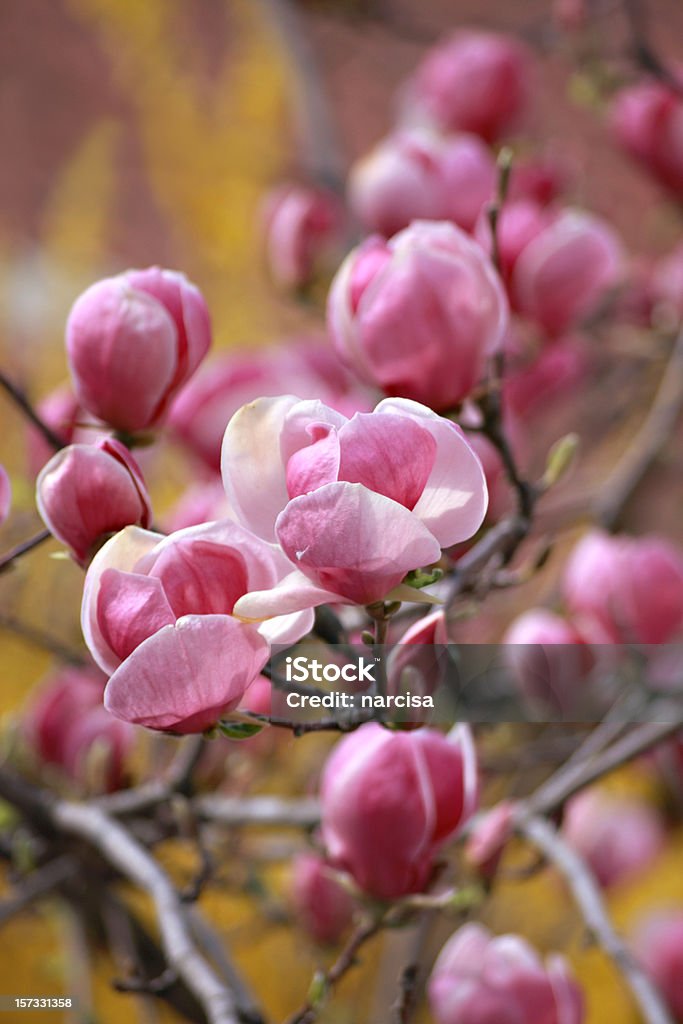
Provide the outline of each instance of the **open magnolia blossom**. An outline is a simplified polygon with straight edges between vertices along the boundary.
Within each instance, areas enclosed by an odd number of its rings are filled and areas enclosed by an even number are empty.
[[[436,563],[443,549],[471,537],[481,525],[487,508],[487,490],[482,466],[458,426],[418,404],[404,399],[384,399],[371,414],[357,413],[350,419],[319,402],[284,396],[259,399],[238,411],[228,425],[224,439],[222,461],[224,483],[235,515],[258,536],[277,542],[297,568],[274,589],[246,595],[236,602],[236,615],[255,620],[329,602],[369,604],[386,598],[409,572]]]
[[[236,601],[251,589],[273,588],[291,568],[280,551],[233,522],[223,521],[185,529],[166,537],[134,527],[127,528],[110,540],[95,557],[86,576],[82,609],[82,626],[85,640],[97,664],[111,677],[104,692],[105,707],[118,718],[154,729],[179,733],[202,732],[239,705],[245,692],[267,662],[270,642],[293,643],[307,633],[314,623],[311,610],[277,616],[258,628],[232,616]]]

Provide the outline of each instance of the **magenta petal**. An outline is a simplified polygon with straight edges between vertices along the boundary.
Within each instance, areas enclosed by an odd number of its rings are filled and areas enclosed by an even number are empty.
[[[97,623],[104,640],[120,659],[126,659],[137,646],[164,626],[175,622],[175,618],[159,580],[139,574],[124,572],[111,568],[105,570],[101,576],[99,592],[97,598]]]
[[[185,616],[173,626],[166,626],[138,647],[117,670],[107,684],[104,697],[105,707],[118,718],[152,729],[181,733],[202,732],[239,705],[247,688],[260,672],[269,657],[269,645],[254,628],[228,616]]]
[[[358,484],[340,482],[327,485],[309,494],[293,499],[276,520],[276,534],[285,553],[315,583],[354,603],[367,604],[381,599],[400,582],[408,571],[433,563],[440,557],[440,545],[417,518],[401,505]]]
[[[314,442],[295,452],[287,462],[287,490],[290,498],[308,493],[326,484],[337,480],[339,471],[339,439],[336,431],[329,424],[311,424],[308,430]]]
[[[5,521],[9,513],[11,505],[12,491],[9,477],[4,467],[0,464],[0,526]]]
[[[194,614],[230,614],[237,599],[248,590],[246,561],[235,548],[201,539],[193,539],[191,535],[164,546],[150,571],[150,575],[159,579],[175,616]]]
[[[434,464],[437,446],[429,431],[414,420],[404,416],[387,414],[382,416],[358,413],[340,431],[339,438],[341,453],[339,479],[354,483],[360,483],[412,510],[421,496]]]

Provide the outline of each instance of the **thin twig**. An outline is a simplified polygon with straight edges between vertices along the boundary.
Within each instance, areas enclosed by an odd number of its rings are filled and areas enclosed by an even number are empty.
[[[32,537],[18,544],[0,557],[0,574],[4,572],[13,565],[14,562],[41,545],[52,537],[51,531],[45,529]]]
[[[594,515],[605,528],[611,530],[617,525],[624,507],[669,439],[683,407],[683,327],[677,337],[654,400],[643,424],[621,459],[604,484],[600,494],[594,505]]]
[[[286,1019],[285,1024],[312,1024],[317,1018],[327,993],[357,962],[357,954],[365,943],[377,934],[384,924],[384,915],[364,922],[359,925],[351,936],[334,963],[325,973],[315,980],[312,987],[319,990],[319,997],[315,999],[309,998],[303,1006]]]
[[[320,816],[320,806],[317,800],[309,798],[293,800],[268,796],[245,798],[215,795],[211,794],[195,798],[193,807],[198,816],[205,820],[232,827],[238,827],[247,825],[289,827],[309,829],[318,824]]]
[[[582,859],[562,838],[555,827],[547,820],[539,816],[529,815],[516,819],[516,829],[529,840],[563,876],[569,887],[590,933],[600,947],[612,960],[627,984],[647,1024],[675,1024],[666,1007],[661,995],[635,957],[616,933],[605,908],[600,890],[590,871]]]
[[[0,386],[42,435],[49,445],[57,451],[64,447],[66,443],[54,430],[45,423],[35,410],[24,392],[8,378],[4,372],[0,370]]]

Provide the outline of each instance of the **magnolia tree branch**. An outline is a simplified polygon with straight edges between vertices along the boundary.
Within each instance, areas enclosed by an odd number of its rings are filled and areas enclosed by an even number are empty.
[[[536,815],[523,815],[516,820],[517,830],[527,838],[562,875],[567,883],[589,931],[602,950],[609,956],[626,982],[647,1024],[674,1024],[673,1018],[668,1011],[661,995],[635,957],[616,933],[605,908],[600,890],[590,871],[581,858],[561,837],[555,827],[546,819]]]
[[[18,560],[26,554],[34,550],[52,537],[51,531],[45,529],[27,540],[18,544],[3,555],[0,556],[0,574],[7,570]]]
[[[623,509],[662,450],[669,439],[683,408],[683,326],[677,337],[652,405],[638,433],[604,484],[593,508],[595,518],[607,529],[612,530],[618,523]]]
[[[0,369],[0,386],[26,417],[42,435],[49,445],[57,451],[65,446],[65,441],[50,427],[46,424],[35,410],[25,393],[7,377],[7,375]]]

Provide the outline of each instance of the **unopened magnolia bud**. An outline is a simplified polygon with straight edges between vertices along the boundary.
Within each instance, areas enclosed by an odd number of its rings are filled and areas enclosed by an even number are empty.
[[[130,525],[149,526],[151,519],[150,501],[139,466],[129,451],[117,440],[110,438],[93,445],[71,445],[58,452],[40,472],[36,485],[36,501],[41,517],[54,536],[65,544],[79,563],[85,564],[98,542],[107,535]]]
[[[304,927],[315,940],[321,943],[335,943],[350,924],[353,912],[353,900],[344,887],[335,879],[333,870],[322,857],[314,853],[306,853],[298,856],[294,862],[292,884],[292,896],[297,913]]]
[[[122,432],[136,432],[154,425],[165,413],[172,397],[196,369],[210,347],[211,331],[208,310],[200,292],[180,273],[154,267],[144,270],[133,270],[98,282],[85,291],[74,304],[68,319],[66,331],[67,353],[75,389],[80,403],[95,416]]]

